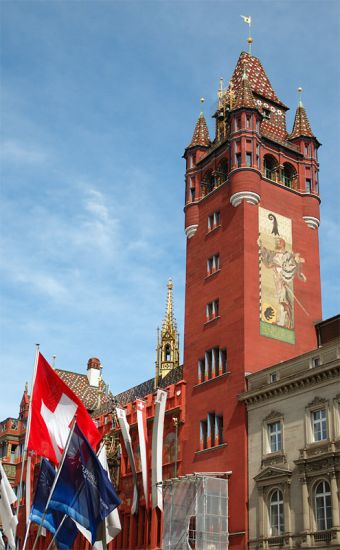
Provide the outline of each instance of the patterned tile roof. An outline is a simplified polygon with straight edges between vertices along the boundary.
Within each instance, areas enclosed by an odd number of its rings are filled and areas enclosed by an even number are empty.
[[[315,137],[312,131],[305,109],[301,102],[296,111],[294,123],[292,132],[289,137],[289,139],[292,139],[303,136],[308,137]]]
[[[203,112],[201,112],[198,119],[193,135],[190,145],[188,147],[200,146],[209,147],[211,142],[210,141],[209,132],[208,128]]]
[[[81,400],[89,412],[97,409],[100,404],[110,401],[110,396],[105,394],[102,386],[98,387],[90,386],[87,375],[59,369],[55,369],[58,375]]]
[[[246,52],[242,52],[239,58],[231,80],[235,92],[240,88],[242,81],[244,63],[246,65],[248,78],[252,91],[258,95],[284,107],[287,108],[279,99],[274,91],[270,82],[259,59]]]
[[[138,398],[142,398],[149,394],[153,393],[155,391],[154,384],[154,377],[117,395],[113,397],[115,401],[122,406],[126,405],[127,403],[135,401]],[[159,387],[164,388],[170,385],[178,382],[183,379],[183,366],[180,366],[173,369],[163,378],[159,380]]]
[[[247,75],[246,67],[244,67],[244,71],[242,79],[237,91],[235,93],[235,100],[232,105],[232,110],[243,108],[258,109],[257,105],[256,105]]]

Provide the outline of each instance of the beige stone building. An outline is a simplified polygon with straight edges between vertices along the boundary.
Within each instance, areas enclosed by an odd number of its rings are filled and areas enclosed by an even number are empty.
[[[248,391],[239,397],[247,406],[248,414],[249,488],[249,550],[288,548],[323,548],[340,549],[339,487],[340,481],[340,316],[321,322],[316,327],[319,345],[318,349],[256,373],[247,375]]]

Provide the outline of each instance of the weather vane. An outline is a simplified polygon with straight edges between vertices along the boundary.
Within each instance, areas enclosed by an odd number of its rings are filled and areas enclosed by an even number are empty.
[[[251,56],[251,44],[253,43],[253,39],[251,35],[251,23],[252,21],[251,16],[247,16],[241,15],[241,16],[246,24],[248,24],[249,28],[249,32],[247,41],[248,43],[248,52]]]

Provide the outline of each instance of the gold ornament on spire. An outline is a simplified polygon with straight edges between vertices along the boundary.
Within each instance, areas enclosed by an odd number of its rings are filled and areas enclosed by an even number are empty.
[[[253,43],[253,39],[251,35],[251,24],[252,20],[251,16],[247,16],[241,15],[241,19],[242,17],[244,21],[249,27],[249,32],[247,41],[248,43],[248,52],[251,56],[251,44]]]
[[[171,370],[179,366],[179,338],[177,330],[177,325],[173,313],[173,297],[172,293],[173,289],[173,282],[170,277],[167,284],[167,296],[166,311],[161,330],[157,329],[156,367],[155,380],[155,387],[158,387],[160,379],[167,375]]]

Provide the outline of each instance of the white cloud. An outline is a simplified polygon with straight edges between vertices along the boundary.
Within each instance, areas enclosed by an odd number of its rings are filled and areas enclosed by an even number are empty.
[[[6,140],[1,143],[0,147],[2,159],[3,162],[21,163],[32,164],[38,164],[46,162],[48,156],[46,150],[38,146],[23,144],[18,141],[14,140]]]

